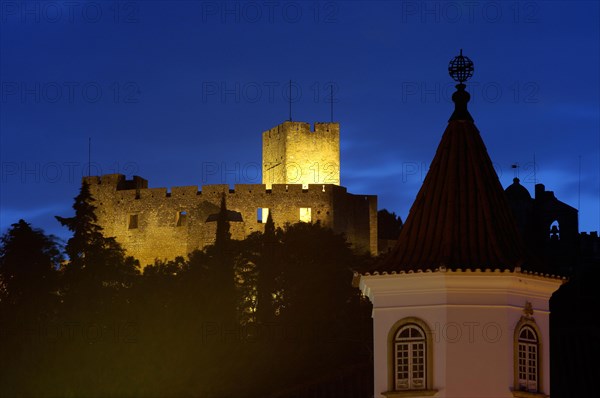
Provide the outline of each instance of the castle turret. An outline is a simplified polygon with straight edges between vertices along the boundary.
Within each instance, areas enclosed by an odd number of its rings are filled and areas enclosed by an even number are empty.
[[[310,184],[331,184],[340,185],[340,156],[339,123],[315,123],[312,132],[309,123],[287,121],[263,133],[263,183],[269,188],[274,184],[302,184],[305,188]]]

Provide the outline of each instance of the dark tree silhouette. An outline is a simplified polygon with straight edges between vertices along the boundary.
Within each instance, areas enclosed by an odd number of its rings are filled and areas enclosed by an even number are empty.
[[[278,292],[281,279],[280,254],[280,244],[278,241],[274,224],[271,213],[269,212],[265,226],[264,234],[262,235],[261,244],[259,248],[260,254],[256,260],[257,270],[257,320],[264,324],[269,323],[274,321],[278,308]]]
[[[360,292],[352,286],[353,269],[360,267],[367,258],[355,255],[344,237],[317,223],[297,223],[277,232],[276,236],[280,246],[274,260],[279,268],[281,277],[276,279],[279,294],[278,313],[271,324],[275,332],[269,333],[265,340],[263,366],[270,370],[273,381],[270,392],[303,383],[350,364],[367,363],[370,357],[371,334],[370,304],[360,297]]]
[[[292,313],[295,320],[305,317],[324,319],[329,319],[339,313],[339,309],[344,307],[347,299],[358,292],[351,286],[352,274],[351,268],[355,266],[356,260],[349,244],[342,235],[336,234],[329,228],[325,228],[318,224],[299,223],[287,226],[281,237],[282,246],[281,251],[282,255],[279,260],[283,265],[283,300],[284,312]]]
[[[38,299],[42,297],[49,299],[48,295],[56,289],[57,270],[62,260],[62,255],[55,237],[46,235],[41,229],[32,228],[30,224],[21,219],[10,228],[0,239],[0,279],[5,291],[4,301],[11,304],[17,304],[25,301]]]
[[[234,255],[234,275],[236,294],[235,300],[236,300],[238,319],[241,325],[253,324],[257,321],[258,281],[258,272],[257,263],[260,257],[260,248],[262,244],[262,234],[259,232],[255,232],[245,238],[244,241],[236,242],[237,249]]]
[[[129,286],[132,282],[135,275],[139,274],[139,263],[131,257],[126,257],[123,249],[113,237],[104,237],[102,229],[97,223],[95,212],[96,207],[92,204],[95,200],[90,193],[89,185],[84,182],[73,206],[76,216],[68,218],[55,216],[59,222],[73,232],[73,236],[67,241],[66,252],[70,260],[65,269],[65,275],[68,288],[73,288],[75,283],[73,277],[77,280],[76,284],[87,289],[91,287],[110,287],[116,289]]]
[[[228,211],[226,205],[226,199],[225,194],[223,194],[221,200],[220,210],[218,214],[216,232],[215,244],[215,248],[221,253],[227,251],[231,242],[230,224],[228,218]]]
[[[27,373],[32,366],[38,366],[48,357],[44,345],[49,345],[43,338],[43,331],[54,321],[56,311],[59,306],[58,283],[58,268],[62,259],[61,251],[55,237],[45,235],[41,229],[33,228],[23,220],[19,220],[1,237],[0,254],[0,396],[16,396],[35,395],[18,383],[23,379],[20,375]]]
[[[237,248],[235,242],[231,240],[230,226],[226,204],[225,194],[223,194],[219,213],[217,219],[215,245],[205,249],[209,259],[206,264],[206,287],[212,296],[212,318],[218,322],[232,324],[236,322],[237,318],[236,291],[234,277],[234,254]],[[201,267],[205,264],[199,264]]]
[[[317,224],[300,223],[276,230],[270,215],[263,233],[252,234],[243,241],[231,240],[230,213],[223,198],[217,221],[214,245],[191,253],[187,259],[180,258],[146,267],[143,276],[132,278],[136,271],[114,239],[104,237],[97,223],[90,189],[84,184],[74,204],[75,216],[70,218],[56,217],[74,233],[66,245],[70,261],[62,266],[63,288],[52,319],[41,324],[55,330],[67,325],[57,339],[54,335],[46,337],[29,324],[8,334],[0,333],[0,396],[227,396],[254,397],[285,391],[297,391],[317,382],[326,391],[343,368],[368,365],[372,326],[369,305],[351,285],[352,269],[365,260],[354,254],[343,237]],[[49,364],[43,374],[21,377],[33,363]],[[357,373],[344,373],[347,381]]]
[[[402,219],[393,212],[391,214],[387,209],[383,209],[378,211],[378,239],[389,239],[391,240],[399,238],[400,231],[403,225]]]

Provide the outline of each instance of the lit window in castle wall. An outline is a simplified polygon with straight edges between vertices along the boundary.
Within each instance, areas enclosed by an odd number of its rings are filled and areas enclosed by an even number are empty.
[[[269,209],[267,208],[258,208],[257,211],[257,221],[260,223],[266,223],[269,213]]]
[[[137,229],[138,227],[138,215],[136,214],[132,214],[130,215],[129,216],[128,229]]]
[[[311,208],[300,208],[300,210],[299,217],[301,222],[310,222],[312,221],[311,212]]]
[[[187,212],[185,211],[181,211],[177,213],[176,224],[176,226],[185,226],[187,222]]]

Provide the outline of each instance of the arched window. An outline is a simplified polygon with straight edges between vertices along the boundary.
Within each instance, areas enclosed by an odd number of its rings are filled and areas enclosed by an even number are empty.
[[[518,358],[517,363],[518,389],[521,391],[534,392],[538,392],[539,380],[539,342],[537,334],[533,327],[526,325],[521,327],[518,334],[517,347]]]
[[[426,389],[427,344],[425,332],[420,327],[415,324],[407,324],[399,328],[396,333],[394,341],[394,390],[405,390]]]
[[[560,226],[558,222],[558,221],[555,220],[551,225],[550,227],[549,234],[550,240],[560,240]]]
[[[431,328],[422,320],[415,317],[406,317],[396,322],[390,329],[388,333],[388,391],[382,393],[385,397],[394,398],[416,395],[421,396],[433,396],[439,391],[433,388],[433,346]],[[412,389],[415,393],[409,393]]]

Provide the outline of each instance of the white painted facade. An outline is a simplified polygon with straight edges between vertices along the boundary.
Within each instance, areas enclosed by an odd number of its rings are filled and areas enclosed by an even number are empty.
[[[463,398],[544,397],[550,393],[549,341],[549,298],[565,280],[557,277],[537,275],[518,271],[447,271],[443,269],[434,271],[389,274],[361,275],[359,288],[373,303],[374,339],[374,397],[418,397],[425,396]],[[398,322],[407,318],[415,318],[423,322],[430,330],[430,344],[427,348],[429,354],[428,388],[395,392],[392,363],[394,330]],[[534,322],[539,332],[539,371],[538,394],[517,392],[515,358],[515,329],[522,318],[529,323]]]

